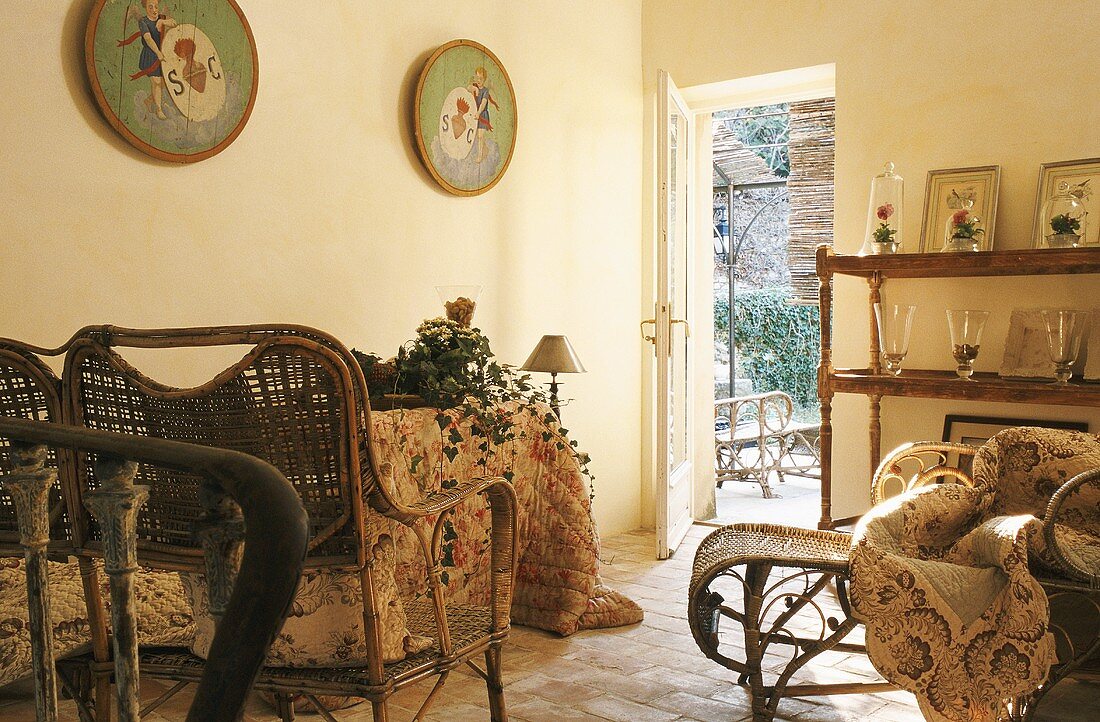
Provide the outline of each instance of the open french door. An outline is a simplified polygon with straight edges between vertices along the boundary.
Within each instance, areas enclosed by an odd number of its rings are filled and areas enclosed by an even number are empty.
[[[658,141],[657,182],[658,218],[656,260],[656,290],[654,347],[656,356],[656,495],[657,557],[663,559],[671,555],[683,539],[692,523],[691,407],[692,401],[690,362],[689,326],[687,321],[689,266],[691,256],[689,249],[692,203],[689,180],[692,176],[693,123],[685,101],[667,73],[660,70],[657,125]]]

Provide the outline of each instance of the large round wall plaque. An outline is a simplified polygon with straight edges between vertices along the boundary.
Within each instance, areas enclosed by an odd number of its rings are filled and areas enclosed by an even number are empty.
[[[228,147],[244,128],[254,104],[258,85],[258,65],[255,43],[247,21],[235,0],[97,0],[90,14],[85,37],[86,65],[93,93],[107,121],[132,144],[151,156],[174,162],[195,162],[212,156]]]
[[[481,194],[493,187],[502,177],[508,166],[514,150],[517,124],[516,102],[510,79],[497,57],[484,46],[469,40],[455,40],[438,48],[428,60],[420,76],[414,102],[415,135],[420,155],[428,171],[441,186],[453,194],[467,196]]]

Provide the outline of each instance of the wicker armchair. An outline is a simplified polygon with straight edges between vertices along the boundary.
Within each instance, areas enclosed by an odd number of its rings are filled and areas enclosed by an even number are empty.
[[[12,494],[25,560],[25,591],[35,682],[36,719],[40,722],[58,722],[57,681],[50,579],[62,580],[48,571],[47,550],[50,534],[50,490],[58,479],[58,469],[46,465],[49,448],[98,453],[97,471],[103,483],[86,501],[105,528],[105,566],[110,583],[114,670],[119,716],[125,722],[140,721],[138,649],[139,611],[136,606],[135,517],[149,489],[132,483],[140,462],[201,474],[213,500],[221,495],[234,500],[242,511],[247,544],[233,593],[218,627],[202,679],[188,714],[187,722],[236,722],[241,717],[247,696],[290,606],[301,574],[307,541],[306,515],[297,494],[285,477],[271,465],[241,452],[0,416],[0,437],[10,443],[8,456],[11,472],[0,475],[0,485]],[[110,713],[106,703],[98,711]]]
[[[334,719],[321,698],[332,695],[367,697],[371,702],[375,721],[388,720],[386,699],[399,688],[434,674],[439,677],[419,712],[422,717],[454,667],[468,663],[486,680],[492,721],[506,721],[500,659],[501,646],[508,633],[515,563],[514,534],[515,496],[511,486],[501,478],[470,479],[409,506],[398,502],[380,477],[370,438],[368,394],[361,370],[345,347],[326,333],[303,327],[252,326],[186,329],[139,330],[107,326],[84,329],[67,345],[63,398],[67,422],[87,427],[243,451],[271,463],[294,484],[309,516],[309,540],[305,571],[352,571],[362,597],[361,642],[367,653],[358,665],[320,668],[265,667],[254,686],[273,694],[282,720],[294,720],[294,699],[306,699],[326,721]],[[229,560],[239,554],[239,520],[232,504],[222,504],[218,516],[204,515],[204,489],[200,477],[175,470],[142,468],[137,481],[150,487],[149,499],[137,520],[139,561],[207,576],[211,614],[218,615],[232,588],[233,570],[204,567],[202,546],[217,546]],[[431,647],[392,664],[383,662],[383,600],[378,599],[381,577],[372,546],[380,522],[369,512],[408,527],[418,538],[429,572],[429,599],[404,606],[410,633],[431,638]],[[491,605],[484,607],[449,603],[441,583],[440,536],[450,509],[480,493],[489,497],[492,528]],[[173,349],[229,345],[248,346],[243,358],[202,385],[186,389],[164,386],[138,371],[117,352],[118,348]],[[186,684],[200,680],[204,660],[186,650],[145,650],[141,656],[141,674]],[[84,557],[102,554],[102,529],[85,513],[73,519],[75,545]],[[95,467],[80,454],[75,458],[72,493],[78,500],[99,485]],[[191,535],[192,522],[201,519],[207,531],[198,540]],[[90,659],[67,664],[85,664],[93,676],[103,668]],[[78,700],[86,717],[94,711],[87,694]],[[470,658],[484,653],[485,669],[478,668]]]
[[[891,683],[858,681],[826,684],[791,684],[793,675],[824,652],[866,653],[866,646],[844,640],[859,624],[852,616],[848,600],[850,533],[802,529],[773,524],[733,524],[716,530],[701,542],[695,556],[688,594],[688,619],[695,641],[707,657],[739,674],[739,684],[748,688],[754,722],[771,722],[782,698],[872,692],[896,689]],[[1051,600],[1051,628],[1057,640],[1059,660],[1040,689],[1028,698],[1015,700],[1003,719],[1021,722],[1031,720],[1042,697],[1065,676],[1098,677],[1094,668],[1100,657],[1100,577],[1067,559],[1054,532],[1065,506],[1086,484],[1100,486],[1100,467],[1079,474],[1055,486],[1042,518],[1047,545],[1057,563],[1032,570]],[[941,482],[975,485],[968,469],[979,448],[940,441],[905,444],[884,458],[871,482],[870,495],[873,504],[904,491]],[[775,673],[768,685],[764,680],[769,671]],[[742,629],[726,630],[731,621]]]

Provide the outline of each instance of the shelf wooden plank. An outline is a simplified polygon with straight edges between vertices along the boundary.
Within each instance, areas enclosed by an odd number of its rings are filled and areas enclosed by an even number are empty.
[[[833,390],[839,393],[875,394],[885,396],[1008,402],[1051,405],[1092,406],[1100,405],[1100,385],[1075,380],[1066,385],[1054,385],[1053,381],[1006,379],[994,373],[975,373],[972,381],[959,380],[954,371],[903,369],[901,376],[875,375],[868,369],[835,369],[830,379]]]
[[[1100,273],[1100,248],[1080,248],[1076,249],[1042,249],[955,253],[928,253],[860,256],[848,255],[818,255],[818,271],[844,275],[869,277],[877,270],[886,278],[915,278],[1046,275]]]

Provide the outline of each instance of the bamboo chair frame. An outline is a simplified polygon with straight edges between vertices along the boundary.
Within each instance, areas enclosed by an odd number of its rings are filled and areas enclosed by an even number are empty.
[[[848,599],[850,533],[803,529],[772,524],[733,524],[716,530],[702,541],[695,555],[688,595],[688,620],[694,639],[705,656],[739,674],[738,684],[748,688],[754,722],[772,722],[782,698],[889,691],[897,688],[887,681],[822,684],[790,684],[793,674],[826,651],[866,653],[866,646],[843,641],[860,624],[852,615]],[[947,480],[973,487],[974,481],[958,461],[975,455],[978,447],[948,442],[919,442],[900,446],[881,462],[871,482],[870,495],[873,505],[897,493]],[[1085,483],[1100,483],[1100,468],[1068,479],[1053,496],[1043,516],[1046,544],[1064,564],[1064,575],[1036,574],[1049,597],[1076,596],[1093,606],[1100,617],[1100,577],[1069,562],[1054,535],[1054,523],[1065,500]],[[1076,647],[1062,620],[1052,620],[1051,627],[1069,659],[1055,666],[1048,680],[1031,696],[1007,701],[1003,718],[1011,722],[1029,722],[1045,694],[1063,678],[1079,672],[1084,663],[1100,655],[1100,634]],[[735,659],[724,652],[719,634],[722,619],[732,620],[743,628],[745,659]],[[771,646],[792,650],[771,684],[765,684],[764,672],[773,667],[763,661]],[[793,622],[802,611],[820,622],[820,632],[809,636]],[[729,603],[717,589],[731,585],[742,590],[744,603],[739,607]],[[828,589],[835,590],[836,610],[818,596]]]
[[[468,663],[486,682],[492,721],[507,721],[499,651],[509,631],[516,558],[514,542],[516,497],[510,484],[499,477],[474,478],[410,504],[402,504],[382,482],[370,435],[370,410],[365,379],[356,361],[341,343],[326,333],[304,326],[237,326],[170,329],[133,329],[111,326],[94,326],[83,329],[58,349],[27,348],[44,353],[66,354],[62,404],[65,421],[82,426],[90,418],[82,384],[89,384],[87,366],[112,377],[94,391],[97,399],[117,393],[136,393],[156,403],[181,403],[210,398],[259,364],[291,357],[322,371],[339,403],[338,488],[328,489],[339,498],[341,512],[311,532],[306,568],[355,568],[364,594],[363,620],[369,660],[362,668],[333,670],[267,668],[260,674],[255,687],[275,693],[280,717],[292,721],[294,713],[290,695],[303,695],[325,719],[333,719],[317,698],[322,695],[339,694],[369,698],[376,722],[389,720],[385,701],[395,690],[432,675],[440,677],[417,714],[423,716],[439,693],[451,668]],[[436,645],[433,650],[392,665],[383,664],[373,566],[369,559],[365,505],[412,530],[425,557]],[[443,523],[458,505],[480,493],[488,497],[491,513],[491,605],[482,612],[447,605],[442,582],[441,544]],[[118,348],[171,349],[227,345],[252,346],[242,359],[203,384],[186,390],[168,387],[142,374],[117,353]],[[199,549],[141,537],[137,546],[144,562],[182,571],[205,571]],[[202,671],[202,661],[188,654],[158,653],[143,655],[142,673],[186,683],[197,681]],[[73,544],[81,557],[99,557],[103,550],[90,519],[82,511],[73,518]],[[84,457],[76,456],[71,484],[74,502],[80,502],[95,482]],[[109,671],[99,658],[85,663],[98,688]],[[109,718],[81,695],[82,714],[102,722]],[[478,668],[469,657],[481,652],[485,657],[485,669]],[[216,609],[214,585],[211,581],[212,609]],[[232,523],[231,512],[217,524]]]

